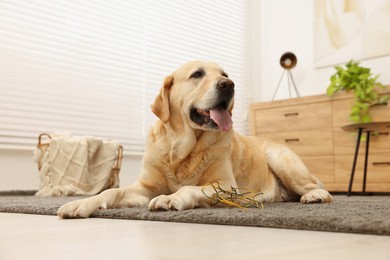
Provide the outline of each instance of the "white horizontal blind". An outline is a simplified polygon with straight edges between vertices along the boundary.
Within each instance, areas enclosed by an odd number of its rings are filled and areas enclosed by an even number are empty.
[[[124,146],[127,153],[139,154],[143,151],[147,131],[156,118],[149,109],[165,77],[180,65],[192,59],[204,59],[214,61],[222,65],[236,84],[236,100],[233,120],[235,129],[241,132],[247,132],[248,86],[246,42],[247,38],[247,1],[226,0],[208,1],[193,0],[187,1],[160,0],[156,1],[129,1],[31,0],[27,1],[1,0],[0,5],[0,149],[32,149],[36,144],[38,134],[42,132],[71,132],[76,135],[89,135],[118,139]]]

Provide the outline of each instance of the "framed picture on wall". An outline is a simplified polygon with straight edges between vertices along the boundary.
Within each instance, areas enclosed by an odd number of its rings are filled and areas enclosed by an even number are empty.
[[[351,59],[360,60],[390,55],[390,0],[316,0],[314,3],[314,49],[315,67],[321,67],[334,66],[334,65],[346,63]]]

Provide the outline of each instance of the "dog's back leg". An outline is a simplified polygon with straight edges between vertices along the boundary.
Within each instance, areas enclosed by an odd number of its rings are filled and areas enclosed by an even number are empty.
[[[283,145],[270,142],[264,144],[266,157],[270,168],[276,176],[282,183],[286,189],[301,196],[301,203],[313,203],[332,202],[332,196],[323,187],[320,181],[310,173],[300,158],[291,150],[287,147]]]

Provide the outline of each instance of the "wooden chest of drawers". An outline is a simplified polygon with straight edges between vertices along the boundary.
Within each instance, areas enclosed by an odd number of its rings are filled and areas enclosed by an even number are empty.
[[[299,155],[311,172],[323,182],[328,190],[344,192],[348,190],[348,185],[356,143],[356,136],[342,130],[341,126],[351,124],[348,117],[353,98],[347,94],[339,94],[332,98],[322,95],[252,104],[250,108],[250,130],[252,135],[262,136],[287,145]],[[371,137],[366,191],[375,192],[390,192],[390,135],[387,131]],[[362,187],[365,142],[362,142],[356,170],[353,191],[361,191]],[[390,105],[371,108],[373,121],[390,121]]]

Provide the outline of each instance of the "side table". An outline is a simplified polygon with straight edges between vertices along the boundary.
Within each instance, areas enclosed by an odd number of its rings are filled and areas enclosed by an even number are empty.
[[[360,144],[362,133],[366,133],[367,138],[366,139],[365,162],[364,163],[363,188],[363,195],[365,195],[366,185],[367,167],[369,150],[369,146],[371,133],[386,130],[390,130],[390,121],[380,122],[358,123],[343,126],[342,129],[349,132],[357,132],[358,134],[356,143],[356,147],[354,157],[350,179],[347,196],[351,195],[352,186],[353,182],[356,165]]]

